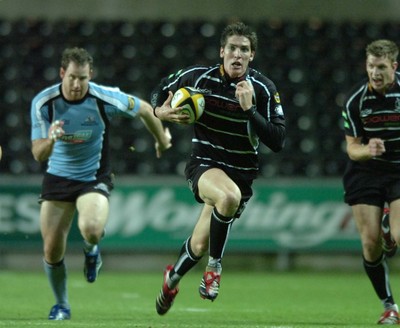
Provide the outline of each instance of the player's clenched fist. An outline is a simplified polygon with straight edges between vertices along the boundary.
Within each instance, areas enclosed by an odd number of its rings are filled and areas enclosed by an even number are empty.
[[[375,156],[379,156],[383,154],[386,150],[385,147],[384,142],[382,139],[378,138],[371,138],[369,141],[368,146],[370,154],[374,157]]]
[[[62,128],[62,127],[64,123],[63,121],[55,120],[51,125],[49,129],[48,136],[49,138],[53,140],[57,140],[62,137],[65,133],[65,132]]]

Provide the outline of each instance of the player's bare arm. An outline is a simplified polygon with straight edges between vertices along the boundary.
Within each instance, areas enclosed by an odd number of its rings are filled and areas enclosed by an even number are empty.
[[[346,136],[347,148],[347,152],[350,158],[355,161],[361,161],[368,160],[372,158],[377,156],[381,156],[386,150],[385,149],[384,140],[377,138],[371,138],[368,143],[369,144],[364,144],[361,142],[361,138],[357,137]]]
[[[152,109],[150,105],[142,100],[141,105],[139,110],[139,114],[141,119],[148,130],[154,136],[155,140],[155,146],[157,158],[161,157],[162,152],[168,149],[172,146],[171,141],[171,135],[168,128],[164,128],[161,121],[153,115]]]
[[[65,133],[62,127],[65,122],[57,120],[51,124],[48,133],[48,138],[37,139],[32,141],[32,153],[35,160],[40,162],[45,161],[49,158],[52,153],[55,142],[62,137]]]
[[[173,92],[169,91],[168,97],[165,101],[162,106],[158,107],[155,108],[154,112],[157,117],[161,120],[179,124],[190,124],[189,119],[190,119],[189,115],[181,113],[182,107],[178,107],[174,108],[171,107],[171,101],[173,97]]]

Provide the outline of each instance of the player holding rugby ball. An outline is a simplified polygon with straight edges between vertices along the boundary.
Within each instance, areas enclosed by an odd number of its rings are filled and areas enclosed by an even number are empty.
[[[200,284],[199,291],[201,297],[213,301],[218,297],[222,268],[222,260],[230,229],[235,220],[239,218],[252,195],[252,183],[258,174],[258,147],[260,141],[276,153],[284,147],[285,133],[285,119],[277,90],[273,82],[257,71],[248,66],[254,58],[257,46],[257,36],[249,27],[240,22],[227,26],[222,32],[219,52],[222,63],[211,67],[197,65],[186,68],[162,80],[152,93],[151,101],[155,115],[162,120],[182,124],[190,124],[190,116],[180,114],[181,107],[171,108],[171,101],[174,93],[182,87],[192,87],[203,93],[205,100],[205,107],[201,116],[193,125],[192,153],[185,169],[186,178],[196,200],[204,205],[192,234],[184,243],[175,265],[168,265],[165,270],[162,288],[156,300],[156,309],[159,315],[165,314],[170,308],[178,292],[178,285],[181,278],[200,261],[203,255],[209,252],[209,260]]]

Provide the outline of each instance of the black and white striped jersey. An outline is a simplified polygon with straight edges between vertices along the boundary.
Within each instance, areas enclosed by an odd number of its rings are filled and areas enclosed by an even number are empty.
[[[285,119],[279,95],[273,82],[256,70],[249,68],[243,77],[236,79],[229,79],[224,73],[223,66],[219,64],[211,67],[201,66],[192,66],[182,70],[163,79],[156,89],[152,92],[151,101],[153,107],[161,106],[167,97],[169,91],[175,92],[180,88],[186,86],[194,87],[202,92],[205,98],[205,109],[203,114],[194,125],[194,136],[192,140],[192,157],[205,162],[211,162],[219,166],[237,170],[250,177],[255,177],[258,172],[258,152],[259,140],[265,144],[274,151],[279,151],[283,147],[285,135]],[[235,97],[236,84],[245,79],[254,86],[254,103],[257,110],[257,120],[250,118],[249,113],[242,110],[238,101]]]
[[[373,90],[367,79],[356,85],[349,94],[345,102],[343,112],[344,126],[345,134],[353,137],[362,138],[363,144],[368,144],[369,139],[374,138],[380,138],[384,140],[386,151],[383,155],[373,158],[374,166],[380,167],[380,162],[382,167],[392,166],[398,169],[400,168],[400,74],[396,73],[395,81],[385,94],[380,94]]]

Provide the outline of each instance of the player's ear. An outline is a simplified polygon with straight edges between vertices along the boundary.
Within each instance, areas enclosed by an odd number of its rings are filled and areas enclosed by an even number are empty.
[[[253,61],[253,60],[255,56],[255,51],[251,51],[250,60],[249,58],[250,62]]]
[[[65,75],[65,71],[64,68],[61,67],[59,73],[60,78],[63,79]]]
[[[224,56],[224,49],[222,46],[220,49],[220,58],[223,58]]]

